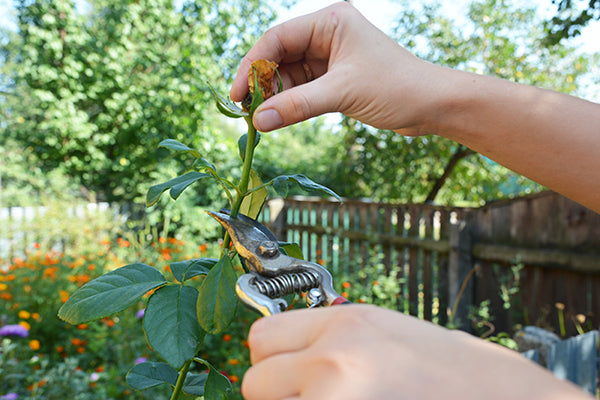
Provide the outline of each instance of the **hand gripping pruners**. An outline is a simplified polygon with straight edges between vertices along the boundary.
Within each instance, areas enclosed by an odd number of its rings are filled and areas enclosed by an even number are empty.
[[[350,302],[333,290],[332,277],[328,271],[318,264],[294,258],[282,253],[277,240],[272,232],[258,221],[241,214],[234,218],[223,212],[209,212],[227,231],[239,256],[244,259],[249,272],[240,276],[236,285],[236,292],[241,301],[264,316],[282,312],[288,307],[287,302],[280,297],[294,293],[307,292],[307,303],[309,307],[326,306]]]

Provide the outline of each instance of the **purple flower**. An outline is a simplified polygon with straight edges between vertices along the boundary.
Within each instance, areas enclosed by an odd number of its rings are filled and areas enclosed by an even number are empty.
[[[8,393],[0,397],[0,400],[17,400],[19,396],[18,395],[17,393],[11,392],[12,393]]]
[[[142,319],[144,317],[145,313],[145,309],[143,309],[139,310],[136,314],[136,316],[138,319]]]
[[[0,327],[0,336],[12,336],[27,337],[29,334],[28,330],[24,327],[18,324],[13,324],[15,325],[7,325]]]
[[[91,382],[95,382],[99,380],[100,377],[98,373],[94,372],[90,374],[90,380]]]
[[[135,363],[136,365],[142,363],[146,362],[147,360],[147,358],[145,357],[138,357],[137,359],[136,357]]]

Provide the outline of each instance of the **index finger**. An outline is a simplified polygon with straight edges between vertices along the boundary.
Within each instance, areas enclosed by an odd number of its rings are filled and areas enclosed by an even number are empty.
[[[321,29],[329,24],[318,24],[317,14],[325,12],[335,5],[313,13],[295,18],[267,30],[244,57],[240,63],[229,95],[233,101],[242,101],[248,91],[247,74],[251,64],[256,60],[264,59],[278,63],[287,63],[302,60],[310,50],[313,38],[318,37],[320,41],[327,42],[327,33]],[[335,24],[328,28],[331,34],[335,29]],[[321,49],[327,52],[329,49]]]
[[[250,348],[252,365],[267,358],[279,354],[300,351],[312,345],[328,326],[335,326],[334,319],[339,318],[345,318],[352,315],[361,305],[347,305],[314,309],[294,310],[259,319],[251,327],[248,338],[248,343]]]

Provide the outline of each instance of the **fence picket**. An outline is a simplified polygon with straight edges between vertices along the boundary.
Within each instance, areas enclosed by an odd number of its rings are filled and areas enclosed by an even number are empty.
[[[401,290],[397,305],[399,309],[445,325],[461,286],[470,270],[477,271],[461,297],[458,308],[465,319],[469,308],[490,299],[496,331],[509,331],[515,323],[537,323],[552,325],[558,320],[555,302],[560,301],[568,307],[564,310],[568,336],[577,332],[571,318],[580,313],[588,318],[587,325],[598,326],[600,322],[600,216],[552,192],[548,192],[524,198],[501,202],[475,209],[378,203],[348,200],[341,204],[319,199],[295,198],[283,201],[288,210],[287,225],[276,227],[286,233],[288,241],[300,241],[304,250],[310,241],[309,249],[321,249],[321,256],[330,270],[338,275],[352,275],[372,261],[371,254],[377,254],[384,264],[385,274],[393,268],[400,269],[397,276]],[[511,295],[511,309],[506,311],[500,293],[507,281],[503,276],[512,274],[510,267],[520,264],[519,292]],[[450,232],[459,224],[467,224],[463,239],[451,244]],[[542,215],[534,211],[538,202],[546,209],[556,206],[564,209]],[[305,250],[313,262],[320,258],[316,250]],[[532,211],[527,224],[522,221],[527,210]],[[313,219],[300,219],[307,213],[316,215]],[[545,232],[549,229],[561,229],[559,233]],[[473,245],[464,247],[464,240],[471,241]],[[450,261],[463,265],[459,270]],[[565,243],[555,241],[563,238]]]

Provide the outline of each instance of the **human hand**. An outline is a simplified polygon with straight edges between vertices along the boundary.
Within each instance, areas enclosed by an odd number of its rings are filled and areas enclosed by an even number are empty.
[[[340,112],[378,128],[396,130],[407,127],[403,134],[419,134],[424,121],[423,103],[430,100],[427,95],[435,86],[435,73],[425,77],[426,70],[436,70],[440,68],[418,59],[372,25],[356,10],[346,3],[338,3],[315,13],[297,18],[268,30],[242,60],[230,93],[231,100],[242,101],[248,91],[247,72],[251,63],[258,59],[267,59],[278,63],[285,90],[281,93],[265,101],[257,110],[254,117],[255,126],[262,131],[269,131],[329,112]]]
[[[291,311],[260,319],[251,328],[249,342],[253,366],[247,372],[241,385],[245,400],[316,399],[322,400],[407,399],[545,399],[588,399],[584,393],[569,383],[558,380],[548,372],[517,353],[492,343],[486,342],[459,331],[452,331],[401,313],[361,304],[317,309]]]

